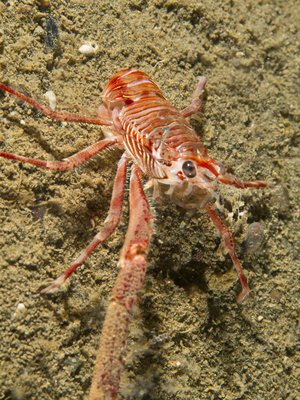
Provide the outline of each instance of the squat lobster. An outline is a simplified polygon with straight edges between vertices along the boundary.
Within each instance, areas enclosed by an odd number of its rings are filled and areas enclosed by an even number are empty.
[[[12,89],[1,83],[0,88],[28,103],[49,117],[61,121],[88,123],[108,127],[113,134],[112,138],[104,139],[61,161],[43,161],[0,151],[0,156],[48,169],[60,171],[73,169],[107,148],[115,146],[125,150],[118,164],[109,211],[103,227],[90,244],[68,268],[68,269],[42,292],[47,293],[51,292],[64,283],[69,276],[84,262],[92,251],[112,234],[119,222],[122,210],[127,169],[130,161],[130,214],[129,225],[120,258],[119,266],[120,270],[113,290],[105,319],[90,393],[89,400],[109,400],[116,399],[119,389],[119,380],[122,367],[122,356],[125,348],[132,308],[138,301],[138,293],[143,283],[146,270],[146,258],[152,233],[152,214],[141,181],[142,175],[147,176],[153,187],[155,197],[161,196],[163,187],[164,195],[177,204],[186,208],[205,208],[223,239],[241,282],[242,290],[236,301],[241,302],[250,294],[247,281],[235,251],[231,233],[221,220],[212,206],[216,185],[220,183],[232,185],[238,188],[254,188],[265,187],[266,183],[262,181],[250,181],[242,182],[232,175],[226,173],[223,165],[210,158],[200,140],[186,119],[200,110],[202,102],[202,95],[206,82],[204,77],[199,78],[190,106],[180,112],[166,100],[160,89],[146,73],[133,69],[120,71],[110,80],[103,93],[103,104],[98,108],[98,117],[84,117],[62,112],[57,112]]]

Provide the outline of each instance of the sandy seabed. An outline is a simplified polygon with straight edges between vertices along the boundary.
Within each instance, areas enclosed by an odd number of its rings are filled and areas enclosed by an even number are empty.
[[[48,89],[56,92],[58,109],[93,116],[101,99],[101,90],[113,74],[123,68],[136,67],[150,74],[177,108],[184,108],[189,102],[198,74],[208,78],[204,111],[192,121],[211,156],[225,164],[230,171],[245,180],[258,179],[269,181],[265,190],[243,191],[222,188],[223,218],[232,229],[240,258],[245,268],[252,291],[245,304],[237,305],[235,299],[239,285],[229,257],[224,255],[217,233],[208,217],[200,212],[190,216],[175,206],[157,205],[155,231],[149,256],[149,269],[139,308],[134,316],[121,380],[120,399],[149,400],[299,400],[299,354],[296,349],[299,330],[299,92],[300,3],[296,0],[276,1],[178,1],[174,0],[66,1],[15,1],[0,1],[0,80],[42,102],[46,101],[43,95]],[[0,305],[1,309],[0,400],[65,400],[84,399],[87,395],[108,297],[117,273],[117,263],[128,221],[126,210],[119,228],[112,238],[94,253],[63,290],[50,296],[41,296],[40,288],[59,275],[89,242],[106,216],[119,153],[109,153],[74,171],[55,173],[0,159]],[[102,129],[89,125],[63,124],[49,120],[10,96],[0,93],[0,150],[42,159],[62,159],[102,138]],[[246,246],[247,226],[258,221],[265,232],[263,246],[254,250]],[[88,57],[78,52],[79,46],[89,42],[98,47],[95,55]]]

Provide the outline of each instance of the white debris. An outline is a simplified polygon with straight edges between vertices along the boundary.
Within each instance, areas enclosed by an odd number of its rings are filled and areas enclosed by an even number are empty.
[[[19,318],[24,315],[27,311],[26,307],[24,303],[18,303],[16,307],[16,309],[13,315],[14,318]]]
[[[90,42],[87,42],[79,47],[79,49],[78,49],[80,53],[86,56],[91,56],[95,55],[99,48],[97,44],[94,44]]]
[[[47,91],[44,95],[44,97],[48,100],[49,106],[53,111],[57,108],[56,107],[57,102],[55,93],[51,90]]]
[[[103,126],[102,125],[101,129],[103,133],[105,138],[113,138],[115,135],[111,128],[110,128]]]

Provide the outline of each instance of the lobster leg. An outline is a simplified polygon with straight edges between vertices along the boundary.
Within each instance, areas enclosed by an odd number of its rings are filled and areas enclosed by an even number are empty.
[[[104,108],[99,109],[98,112],[99,116],[95,117],[90,117],[82,116],[66,112],[57,112],[53,110],[49,107],[43,105],[39,103],[30,97],[7,86],[0,82],[0,89],[11,94],[16,97],[29,104],[50,118],[60,121],[70,122],[85,123],[90,124],[111,126],[112,124],[111,120],[108,115]]]
[[[256,188],[263,187],[267,186],[267,182],[263,181],[241,181],[233,175],[229,174],[224,174],[226,175],[219,175],[217,179],[220,183],[231,185],[241,189],[248,188]]]
[[[41,291],[43,293],[50,293],[64,283],[76,270],[81,265],[82,265],[95,248],[104,242],[113,233],[119,222],[122,210],[126,180],[127,162],[127,158],[124,153],[118,164],[117,172],[115,178],[109,212],[102,228],[93,239],[87,248],[83,250],[79,256],[67,269],[64,273],[63,273],[47,287]]]
[[[2,157],[22,162],[23,163],[27,163],[38,166],[42,168],[59,171],[63,171],[73,169],[79,165],[85,162],[100,152],[118,143],[118,139],[114,138],[110,138],[108,139],[104,139],[100,141],[65,159],[61,161],[46,161],[17,155],[10,153],[4,152],[0,152],[0,157]]]
[[[89,400],[115,400],[118,393],[120,374],[122,367],[122,359],[128,334],[129,326],[132,314],[132,309],[138,302],[138,293],[143,284],[146,270],[146,257],[152,233],[152,217],[149,204],[143,190],[141,181],[139,168],[133,164],[131,175],[130,186],[130,216],[129,225],[122,251],[119,265],[120,269],[116,282],[114,286],[104,322],[91,388],[89,396]]]
[[[208,203],[205,207],[215,226],[218,231],[222,237],[224,241],[226,248],[228,251],[233,263],[239,278],[242,288],[241,292],[237,298],[237,302],[240,303],[246,299],[249,294],[249,289],[246,276],[245,275],[241,264],[237,256],[235,249],[233,240],[232,235],[229,229],[225,225],[220,218],[216,211],[212,209],[211,205]]]
[[[197,113],[201,108],[203,103],[203,96],[204,90],[207,80],[205,77],[201,76],[202,77],[197,77],[198,81],[194,92],[192,97],[192,101],[190,105],[181,111],[181,113],[184,117],[188,117],[192,115]]]

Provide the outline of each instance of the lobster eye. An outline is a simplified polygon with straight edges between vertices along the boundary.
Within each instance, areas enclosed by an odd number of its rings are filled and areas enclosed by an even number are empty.
[[[193,162],[189,160],[187,161],[185,161],[182,166],[182,170],[184,174],[187,178],[192,178],[196,176],[196,168]]]

